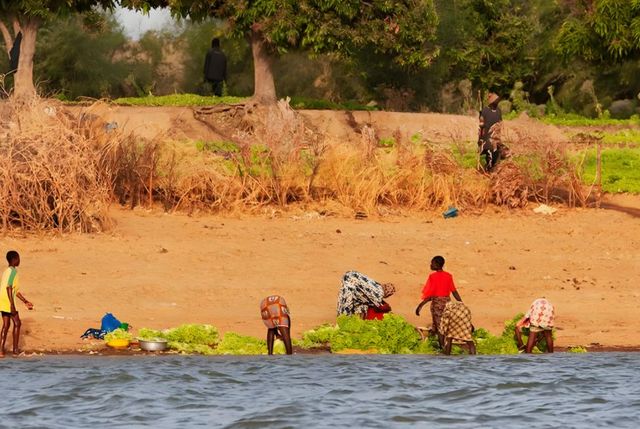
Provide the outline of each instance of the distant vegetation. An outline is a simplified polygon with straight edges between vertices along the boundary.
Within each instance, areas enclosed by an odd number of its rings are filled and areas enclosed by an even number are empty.
[[[344,108],[352,110],[377,107],[385,110],[466,113],[477,111],[484,95],[491,90],[503,96],[505,115],[526,111],[530,116],[543,117],[546,122],[563,125],[592,125],[619,124],[630,117],[633,124],[638,124],[640,76],[637,72],[640,50],[640,9],[637,1],[593,0],[589,9],[580,2],[565,0],[459,0],[434,0],[437,31],[424,43],[432,58],[427,68],[400,66],[398,62],[369,48],[353,51],[349,57],[319,53],[311,58],[303,50],[289,47],[274,59],[273,68],[278,97],[290,96],[297,108]],[[254,82],[251,49],[245,39],[233,36],[223,21],[212,20],[196,23],[186,20],[170,31],[146,33],[139,41],[127,40],[121,27],[108,15],[99,20],[94,12],[88,15],[70,14],[44,21],[38,35],[34,77],[41,93],[69,100],[81,97],[101,98],[140,97],[184,93],[207,95],[211,92],[202,79],[203,58],[213,36],[220,37],[229,61],[228,95],[247,96],[252,95]],[[415,36],[415,28],[398,28],[392,19],[385,30]],[[7,70],[7,58],[0,55],[0,70]],[[379,34],[386,44],[389,34]]]

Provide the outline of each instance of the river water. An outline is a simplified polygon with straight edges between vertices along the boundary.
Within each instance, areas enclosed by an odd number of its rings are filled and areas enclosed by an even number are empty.
[[[640,428],[640,353],[594,353],[581,355],[565,354],[526,356],[344,356],[334,355],[278,357],[197,357],[171,356],[7,358],[0,362],[0,378],[4,387],[0,404],[0,427],[66,428],[137,427],[319,428],[365,427],[496,428],[535,427],[592,428],[597,427]]]

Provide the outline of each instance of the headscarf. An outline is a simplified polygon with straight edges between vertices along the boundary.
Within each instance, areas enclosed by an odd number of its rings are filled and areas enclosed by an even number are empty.
[[[386,298],[387,298],[392,295],[396,292],[396,290],[395,286],[391,283],[384,283],[383,285],[382,283],[383,293],[383,297]]]

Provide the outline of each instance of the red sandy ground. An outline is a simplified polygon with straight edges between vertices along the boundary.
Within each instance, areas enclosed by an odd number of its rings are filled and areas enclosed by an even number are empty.
[[[491,208],[481,215],[465,215],[445,221],[438,213],[378,219],[356,220],[290,213],[259,217],[235,217],[171,215],[156,211],[112,209],[117,225],[112,232],[104,234],[0,238],[1,254],[12,247],[22,254],[21,276],[24,294],[37,306],[32,313],[21,307],[24,334],[21,348],[29,350],[76,350],[85,344],[78,338],[87,327],[99,327],[101,318],[107,310],[135,327],[165,328],[185,323],[210,323],[225,331],[264,336],[258,309],[260,298],[273,293],[285,295],[293,313],[293,336],[319,324],[334,321],[337,292],[343,272],[357,269],[380,281],[396,283],[399,292],[388,300],[395,311],[421,327],[431,322],[427,308],[420,319],[413,315],[432,255],[441,254],[447,259],[446,269],[452,272],[461,294],[472,310],[475,325],[499,334],[504,320],[526,310],[532,300],[544,295],[557,306],[558,345],[640,346],[640,295],[640,198],[618,196],[606,209],[563,209],[551,216],[533,214],[530,209],[510,212]],[[358,139],[357,126],[372,122],[380,136],[390,136],[398,127],[407,137],[419,133],[429,142],[473,141],[476,131],[476,118],[463,116],[382,112],[303,112],[333,142]],[[159,136],[176,140],[217,139],[206,126],[194,119],[190,108],[130,108],[96,105],[88,110],[108,121],[117,121],[121,128],[149,137]],[[566,139],[560,130],[524,118],[507,122],[507,132],[515,139],[532,132],[548,140]]]
[[[210,323],[225,331],[262,336],[264,332],[257,305],[265,295],[277,293],[286,297],[292,311],[294,336],[319,324],[334,321],[337,292],[343,271],[357,269],[380,281],[396,283],[399,292],[388,300],[395,311],[417,325],[429,325],[429,310],[419,319],[412,314],[428,271],[428,260],[438,253],[447,259],[446,269],[452,272],[462,297],[472,308],[475,325],[499,334],[503,321],[526,309],[532,300],[543,295],[557,306],[558,345],[640,346],[640,292],[637,285],[640,274],[640,200],[629,196],[613,202],[630,210],[561,209],[551,216],[533,214],[530,210],[511,212],[491,209],[478,216],[464,216],[445,220],[437,213],[379,219],[355,220],[286,213],[270,218],[169,215],[156,211],[112,209],[117,226],[107,234],[0,238],[0,249],[17,249],[22,255],[21,275],[23,293],[36,304],[33,312],[20,307],[25,335],[21,347],[30,350],[68,350],[83,347],[79,336],[87,327],[99,327],[101,317],[107,310],[135,327],[165,328],[185,323]]]

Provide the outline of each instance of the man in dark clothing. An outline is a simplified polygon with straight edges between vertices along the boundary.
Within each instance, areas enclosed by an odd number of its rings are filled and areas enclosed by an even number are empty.
[[[210,48],[206,55],[204,69],[204,79],[212,84],[214,95],[218,96],[222,96],[223,90],[223,84],[227,76],[227,60],[225,54],[220,49],[220,40],[217,38],[213,38]]]
[[[12,73],[16,71],[18,67],[20,53],[20,49],[22,38],[22,33],[19,31],[15,39],[12,47],[9,54],[10,60],[9,73]]]
[[[3,97],[8,96],[13,88],[14,87],[15,75],[17,71],[19,61],[21,41],[22,41],[22,33],[19,31],[15,38],[11,49],[9,52],[9,66],[8,70],[4,76],[3,88],[0,91]]]
[[[502,122],[501,112],[498,106],[499,96],[494,93],[490,93],[488,97],[488,106],[484,107],[480,113],[479,122],[479,138],[478,143],[480,155],[484,155],[486,163],[485,167],[487,171],[491,171],[499,160],[500,156]]]

